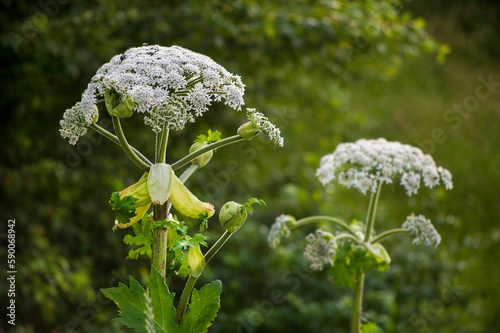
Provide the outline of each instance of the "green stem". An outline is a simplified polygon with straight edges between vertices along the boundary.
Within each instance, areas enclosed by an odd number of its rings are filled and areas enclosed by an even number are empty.
[[[111,141],[121,147],[120,141],[119,141],[118,137],[101,127],[96,124],[93,124],[89,126],[91,128]],[[132,146],[130,146],[131,148],[142,160],[145,163],[149,166],[153,164],[138,150]]]
[[[365,228],[364,240],[369,243],[375,220],[378,203],[379,197],[381,190],[382,184],[379,184],[376,195],[375,197],[373,191],[370,198],[369,209],[368,207],[367,218]]]
[[[238,135],[236,135],[221,140],[208,145],[190,154],[179,160],[171,165],[174,171],[180,168],[188,163],[192,160],[201,155],[207,152],[221,147],[227,145],[240,141],[245,140]]]
[[[351,229],[347,223],[340,219],[332,217],[326,216],[313,216],[309,217],[303,218],[294,222],[291,228],[292,229],[294,229],[307,224],[316,222],[325,221],[331,222],[338,226],[342,228],[357,238],[359,238],[358,237],[355,232]]]
[[[179,179],[183,184],[198,168],[199,170],[199,164],[192,164],[189,168],[184,171],[179,178]]]
[[[165,127],[165,122],[163,126],[162,132],[159,149],[158,158],[158,163],[165,163],[166,161],[166,153],[168,138],[169,133],[169,129]]]
[[[185,286],[180,299],[175,318],[175,323],[180,326],[184,315],[193,289],[198,277],[190,276]],[[204,268],[220,249],[230,237],[233,234],[226,230],[226,231],[204,256],[205,264],[202,270],[202,272]]]
[[[356,274],[356,284],[353,291],[353,302],[352,306],[351,325],[351,333],[360,333],[361,327],[362,305],[362,301],[364,285],[364,275],[360,270]]]
[[[408,229],[402,228],[395,228],[397,229],[392,229],[384,232],[378,235],[371,240],[372,243],[375,243],[380,242],[385,239],[391,236],[399,234],[410,234],[410,232]]]
[[[154,233],[154,241],[152,249],[152,267],[156,268],[160,274],[166,278],[167,251],[167,242],[168,228],[154,228],[153,235]],[[166,219],[168,214],[168,208],[166,203],[162,205],[154,205],[154,221],[161,221]]]
[[[120,121],[118,117],[112,116],[113,126],[114,126],[117,137],[123,149],[127,155],[132,161],[133,163],[144,171],[149,172],[150,167],[137,156],[128,143],[123,132]]]

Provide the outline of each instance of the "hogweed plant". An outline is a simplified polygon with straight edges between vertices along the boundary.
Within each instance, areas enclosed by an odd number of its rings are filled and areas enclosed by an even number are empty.
[[[453,188],[450,171],[437,166],[431,156],[423,153],[420,149],[397,142],[389,142],[382,138],[374,140],[360,139],[354,143],[346,143],[338,145],[334,152],[322,157],[316,175],[324,186],[334,181],[349,188],[353,188],[364,194],[371,193],[365,223],[355,220],[349,224],[338,217],[322,216],[312,216],[297,220],[289,215],[278,216],[269,233],[268,238],[270,246],[274,248],[278,246],[283,238],[289,238],[293,229],[316,222],[329,222],[339,229],[334,233],[318,230],[306,236],[307,244],[304,251],[304,256],[313,271],[327,269],[333,283],[353,289],[351,324],[351,333],[375,331],[375,326],[372,322],[361,325],[363,289],[365,274],[371,267],[383,271],[388,270],[391,259],[381,242],[391,236],[401,234],[413,235],[413,244],[422,244],[436,247],[442,239],[430,221],[422,215],[406,217],[401,227],[375,233],[376,212],[383,184],[392,184],[397,182],[404,187],[408,196],[416,194],[422,184],[430,188],[443,184],[448,190]]]
[[[147,291],[131,276],[129,286],[120,283],[118,287],[103,289],[104,295],[113,300],[121,311],[118,321],[137,332],[207,332],[220,307],[221,281],[213,281],[196,291],[195,284],[207,264],[226,242],[244,223],[254,204],[265,204],[262,200],[251,198],[243,205],[230,200],[219,210],[219,220],[225,232],[204,254],[201,248],[207,246],[207,238],[204,234],[209,218],[215,214],[214,205],[200,200],[184,185],[193,173],[207,165],[213,156],[215,149],[244,140],[250,140],[259,133],[267,134],[276,145],[283,146],[280,130],[262,114],[253,109],[246,109],[248,121],[239,127],[236,135],[221,139],[219,132],[209,130],[207,135],[198,135],[188,154],[171,164],[167,164],[167,144],[170,131],[178,131],[205,114],[213,102],[222,102],[231,108],[240,111],[243,105],[244,85],[239,76],[232,74],[208,57],[177,46],[167,47],[146,44],[115,56],[99,69],[84,92],[81,100],[65,112],[61,123],[61,135],[73,144],[91,128],[122,148],[131,161],[144,173],[136,183],[111,195],[110,203],[117,216],[113,229],[132,227],[133,234],[124,236],[124,243],[134,245],[127,258],[136,259],[141,255],[151,258],[151,272]],[[138,149],[130,144],[122,128],[121,120],[134,116],[142,115],[145,123],[155,134],[153,163]],[[174,308],[174,295],[167,286],[173,275],[187,280],[178,304]],[[97,124],[100,114],[107,113],[111,117],[115,134],[111,133]],[[201,220],[198,231],[188,230],[188,225],[180,216]],[[175,174],[186,167],[180,175]]]

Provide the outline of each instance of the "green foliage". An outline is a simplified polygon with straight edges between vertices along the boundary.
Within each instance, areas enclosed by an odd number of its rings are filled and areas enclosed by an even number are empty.
[[[155,332],[182,333],[200,333],[207,332],[208,328],[215,318],[220,307],[220,296],[222,289],[222,285],[220,281],[214,281],[204,286],[199,291],[194,289],[191,299],[190,307],[185,316],[181,326],[177,326],[174,322],[174,318],[176,310],[173,304],[175,294],[170,292],[161,275],[155,268],[151,273],[148,287],[152,302],[152,306]],[[147,312],[144,288],[132,277],[130,277],[129,287],[121,283],[116,287],[101,290],[105,295],[116,303],[120,311],[120,317],[115,320],[137,332],[144,333],[148,333],[146,329],[148,315]]]
[[[265,205],[266,205],[264,201],[264,200],[256,198],[251,198],[247,200],[247,202],[242,205],[242,209],[246,211],[248,214],[252,215],[253,213],[253,209],[252,205],[254,204],[258,204],[262,206]]]
[[[121,224],[125,224],[130,222],[130,218],[134,217],[136,213],[136,209],[134,205],[139,199],[132,196],[126,196],[121,199],[119,193],[120,192],[113,192],[111,198],[109,202],[116,215],[116,220]]]
[[[334,260],[334,265],[329,269],[329,273],[332,277],[333,283],[349,288],[354,288],[356,281],[355,275],[358,271],[365,272],[369,269],[376,268],[380,271],[386,271],[389,269],[390,259],[384,247],[378,243],[373,245],[365,243],[361,245],[350,239],[346,239],[339,244],[336,250],[336,254]]]
[[[196,139],[193,141],[196,143],[207,143],[207,144],[219,141],[221,140],[221,133],[218,131],[213,131],[210,129],[209,128],[207,135],[202,134],[198,135]]]
[[[361,333],[383,333],[382,331],[375,323],[371,322],[366,322],[361,325]]]
[[[126,244],[139,246],[137,249],[131,249],[128,254],[128,259],[137,259],[141,255],[145,255],[150,258],[152,254],[153,237],[152,220],[151,216],[144,215],[141,221],[132,225],[132,230],[135,235],[125,235],[122,241]]]

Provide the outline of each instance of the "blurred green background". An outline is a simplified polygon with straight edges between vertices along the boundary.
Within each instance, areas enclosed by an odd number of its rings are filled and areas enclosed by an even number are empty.
[[[264,199],[268,206],[260,207],[210,264],[198,285],[216,278],[223,280],[222,308],[210,332],[348,332],[351,291],[331,284],[325,272],[309,272],[302,256],[305,234],[315,229],[303,230],[278,249],[271,251],[266,242],[267,229],[281,212],[300,217],[321,213],[362,220],[369,198],[338,187],[323,188],[314,175],[320,158],[342,142],[381,137],[419,146],[453,174],[455,188],[451,191],[421,189],[418,195],[408,199],[400,187],[388,188],[382,193],[377,228],[398,227],[410,213],[424,214],[433,221],[444,240],[437,249],[412,246],[408,238],[391,239],[386,245],[393,261],[389,273],[369,272],[366,283],[364,315],[387,332],[497,332],[500,328],[500,225],[497,218],[500,207],[500,72],[499,5],[498,1],[342,1],[149,1],[124,0],[78,2],[54,0],[35,2],[6,0],[1,3],[0,104],[2,117],[0,133],[1,233],[1,267],[6,272],[7,219],[16,219],[17,319],[15,328],[6,326],[6,316],[1,319],[0,332],[126,332],[110,320],[117,315],[116,307],[98,291],[127,281],[129,274],[144,281],[150,268],[147,260],[125,260],[129,248],[121,242],[128,230],[111,231],[114,216],[108,204],[110,194],[136,181],[141,176],[117,146],[91,132],[75,146],[70,146],[58,135],[59,123],[64,111],[75,103],[97,69],[114,55],[144,43],[180,46],[208,55],[241,78],[246,85],[245,104],[267,114],[282,130],[286,145],[281,150],[262,138],[219,150],[210,164],[188,180],[195,194],[219,208],[228,200],[243,201],[252,196]],[[170,162],[184,156],[194,137],[210,128],[230,137],[246,117],[219,104],[202,119],[170,137]],[[133,144],[150,154],[153,150],[151,136],[141,120],[123,122]],[[223,231],[214,217],[209,229],[213,240]],[[0,279],[1,300],[6,300],[6,278]],[[173,281],[172,289],[180,294],[182,281]],[[111,127],[104,115],[99,124]]]

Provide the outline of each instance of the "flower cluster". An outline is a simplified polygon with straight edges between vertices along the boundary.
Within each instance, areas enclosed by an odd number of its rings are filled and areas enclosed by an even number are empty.
[[[413,244],[422,244],[430,246],[432,245],[437,246],[441,241],[441,237],[432,224],[430,220],[425,218],[422,214],[418,216],[411,216],[407,217],[406,221],[402,225],[402,227],[408,229],[413,236],[414,234]]]
[[[276,218],[275,222],[271,227],[268,236],[268,242],[271,248],[276,248],[280,243],[282,238],[287,238],[291,235],[290,226],[295,222],[295,218],[290,215],[286,215],[282,214]]]
[[[264,114],[257,112],[255,108],[247,108],[248,116],[253,125],[257,127],[259,131],[263,132],[265,134],[272,140],[274,144],[278,145],[279,147],[283,147],[284,141],[283,137],[281,136],[281,132],[279,128],[272,124]]]
[[[94,121],[94,117],[97,111],[95,105],[105,92],[111,92],[119,95],[121,99],[130,98],[134,101],[134,112],[145,113],[145,122],[157,132],[161,131],[163,122],[166,122],[166,128],[178,130],[183,129],[186,123],[194,121],[194,116],[201,116],[208,108],[212,101],[223,101],[233,109],[240,110],[243,104],[244,86],[239,76],[230,73],[208,57],[177,46],[165,47],[155,45],[132,48],[120,55],[116,55],[99,69],[84,92],[80,103],[67,111],[61,123],[61,133],[63,137],[68,138],[73,145]]]
[[[336,253],[335,249],[337,245],[332,234],[318,229],[315,233],[311,233],[305,237],[308,243],[304,251],[304,256],[310,263],[310,268],[313,270],[322,270],[324,265],[334,265],[333,257]]]
[[[417,193],[422,179],[425,186],[432,188],[442,182],[447,190],[453,188],[451,172],[441,167],[437,167],[432,157],[415,147],[397,142],[390,142],[382,138],[372,140],[361,139],[353,143],[345,143],[338,145],[334,153],[323,156],[316,174],[324,186],[335,179],[344,186],[357,189],[364,194],[368,191],[375,192],[379,184],[386,183],[392,183],[394,178],[400,177],[400,184],[404,186],[408,196]]]

